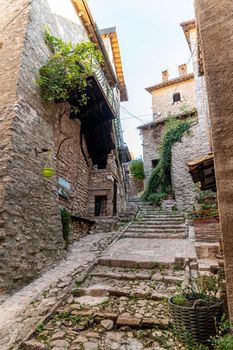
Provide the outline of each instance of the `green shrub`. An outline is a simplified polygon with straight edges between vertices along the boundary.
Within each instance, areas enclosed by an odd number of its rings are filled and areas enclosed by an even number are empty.
[[[137,179],[138,180],[143,180],[144,178],[144,174],[143,161],[140,159],[136,159],[131,162],[130,165],[129,169],[133,177]]]
[[[221,338],[216,339],[213,343],[214,345],[214,349],[217,350],[232,350],[233,348],[233,336],[229,335],[231,334],[226,334],[228,335],[225,335]]]
[[[63,232],[63,238],[66,244],[67,247],[69,243],[70,227],[70,221],[71,217],[69,212],[64,208],[62,208],[61,211],[62,228]]]
[[[160,205],[161,204],[161,200],[166,198],[167,196],[167,194],[162,192],[160,193],[153,193],[148,196],[148,202],[150,202],[156,205]]]

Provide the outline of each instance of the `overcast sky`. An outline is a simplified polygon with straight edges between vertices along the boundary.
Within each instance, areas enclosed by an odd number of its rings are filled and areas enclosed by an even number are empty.
[[[125,77],[130,101],[122,103],[122,106],[136,116],[150,114],[144,117],[140,117],[141,121],[131,117],[125,112],[121,110],[121,116],[124,133],[124,138],[128,145],[130,150],[137,156],[142,155],[142,141],[137,128],[139,125],[152,120],[151,99],[151,95],[145,91],[145,88],[161,81],[161,74],[162,70],[169,69],[171,78],[178,75],[178,65],[189,61],[190,52],[181,27],[180,23],[194,18],[193,0],[102,0],[87,0],[97,24],[100,29],[108,27],[116,26],[119,39]],[[192,70],[191,63],[188,70]]]

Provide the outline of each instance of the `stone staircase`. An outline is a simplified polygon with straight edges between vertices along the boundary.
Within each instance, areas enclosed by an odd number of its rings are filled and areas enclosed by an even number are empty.
[[[181,239],[185,239],[187,236],[187,229],[185,224],[185,220],[183,215],[178,213],[167,210],[162,211],[149,206],[143,206],[136,220],[132,222],[124,233],[124,237],[147,238]]]
[[[77,286],[68,294],[62,303],[28,340],[24,342],[20,350],[97,350],[101,349],[134,350],[152,349],[157,350],[171,348],[175,350],[182,349],[171,330],[169,324],[170,318],[166,299],[170,297],[175,293],[176,289],[185,279],[185,270],[159,269],[148,270],[140,269],[111,268],[97,265],[83,284]]]

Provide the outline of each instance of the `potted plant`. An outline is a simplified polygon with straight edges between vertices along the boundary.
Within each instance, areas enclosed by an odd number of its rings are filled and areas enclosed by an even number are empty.
[[[221,320],[224,308],[223,307],[224,301],[216,295],[222,290],[224,282],[224,276],[221,269],[217,275],[200,275],[196,278],[190,278],[189,285],[178,294],[169,299],[169,309],[172,320],[173,320],[176,331],[180,333],[182,339],[182,333],[187,332],[190,334],[194,341],[205,344],[211,336],[216,336],[216,326]]]
[[[48,156],[48,157],[44,167],[42,170],[42,175],[47,178],[53,177],[55,174],[55,170],[52,166],[51,164],[51,160],[52,154],[50,150]]]
[[[44,167],[42,170],[42,175],[45,177],[49,178],[54,176],[55,174],[55,169],[54,169],[50,167]]]

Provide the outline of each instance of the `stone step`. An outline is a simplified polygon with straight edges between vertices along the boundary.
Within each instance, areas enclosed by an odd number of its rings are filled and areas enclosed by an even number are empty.
[[[173,266],[177,257],[181,258],[185,261],[196,258],[196,254],[193,243],[186,239],[152,239],[141,239],[137,237],[133,239],[129,238],[124,238],[124,235],[122,239],[118,240],[108,251],[99,258],[99,264],[108,266],[136,268],[136,266],[143,268],[153,268],[153,265],[160,264],[166,267]]]
[[[219,269],[219,264],[217,259],[197,259],[198,267],[199,272],[211,272],[209,271],[213,270]]]
[[[118,259],[107,258],[101,257],[103,258],[99,258],[98,262],[100,265],[114,267],[134,268],[143,269],[153,269],[158,263],[156,259],[150,259],[150,261],[138,260],[134,259],[130,260],[130,259],[125,260],[124,258]],[[169,268],[171,267],[175,264],[171,262],[168,262],[164,263],[160,263],[163,269],[164,268]]]
[[[162,221],[160,222],[165,222],[169,221],[174,222],[185,222],[184,218],[180,218],[168,217],[160,217],[152,216],[148,217],[142,216],[144,217],[139,217],[139,220],[145,221],[149,220],[147,221],[153,221],[153,220],[157,222]]]
[[[153,215],[153,216],[164,217],[178,217],[183,218],[184,216],[185,215],[178,213],[180,214],[173,213],[170,211],[166,212],[154,211],[140,211],[140,214],[148,216]]]
[[[153,270],[149,269],[140,269],[118,268],[113,268],[105,266],[99,265],[97,264],[90,274],[91,278],[89,277],[90,284],[94,279],[91,277],[96,277],[95,280],[97,279],[101,280],[104,279],[108,282],[112,284],[112,280],[129,281],[133,281],[137,280],[141,282],[146,281],[147,284],[152,280],[159,282],[164,282],[164,281],[173,283],[175,281],[180,281],[183,277],[186,271],[174,271],[171,269],[162,269],[161,271],[161,266],[158,266],[158,268]],[[84,284],[84,285],[89,286],[88,278]],[[129,285],[128,282],[125,282],[125,285]]]
[[[178,233],[182,233],[186,232],[186,228],[176,228],[172,229],[168,228],[155,228],[148,226],[147,227],[141,228],[134,227],[130,227],[126,230],[126,234],[128,232],[143,233],[147,232],[148,233],[169,233],[173,234]]]
[[[170,298],[172,294],[151,290],[151,292],[145,291],[143,289],[133,290],[126,290],[122,288],[110,287],[112,286],[102,284],[98,284],[90,287],[84,288],[79,288],[73,293],[75,297],[74,301],[77,303],[86,303],[90,302],[90,298],[96,298],[96,300],[93,299],[93,302],[98,302],[98,297],[101,303],[105,301],[100,298],[111,297],[119,297],[117,298],[123,297],[130,298],[135,297],[139,299],[146,299],[157,300],[166,299]]]
[[[154,239],[183,239],[187,238],[187,234],[185,233],[179,233],[175,234],[169,233],[145,233],[128,232],[124,234],[124,238],[129,238]]]
[[[150,220],[159,221],[164,221],[185,222],[184,218],[180,218],[168,217],[164,217],[150,216],[146,217],[148,216],[140,216],[139,215],[138,220],[145,220],[152,221]]]
[[[196,242],[195,244],[195,248],[198,260],[199,259],[215,259],[216,255],[219,254],[220,250],[220,246],[218,242],[214,243]]]
[[[102,278],[106,278],[120,280],[126,280],[124,281],[131,280],[150,280],[152,275],[152,272],[144,274],[143,273],[117,272],[113,272],[111,271],[107,272],[105,271],[101,272],[97,272],[93,271],[90,275],[93,277]]]
[[[150,226],[158,226],[156,227],[163,226],[168,227],[177,226],[186,227],[186,223],[185,225],[184,221],[174,222],[176,221],[163,221],[147,220],[143,220],[141,221],[134,221],[129,225],[132,226],[136,225],[143,226],[143,225]]]
[[[154,224],[146,223],[147,222],[139,224],[137,223],[133,223],[128,227],[130,228],[147,229],[147,228],[160,229],[167,229],[171,230],[176,229],[186,229],[186,225],[182,224],[175,224],[169,225],[162,223],[152,223]]]

